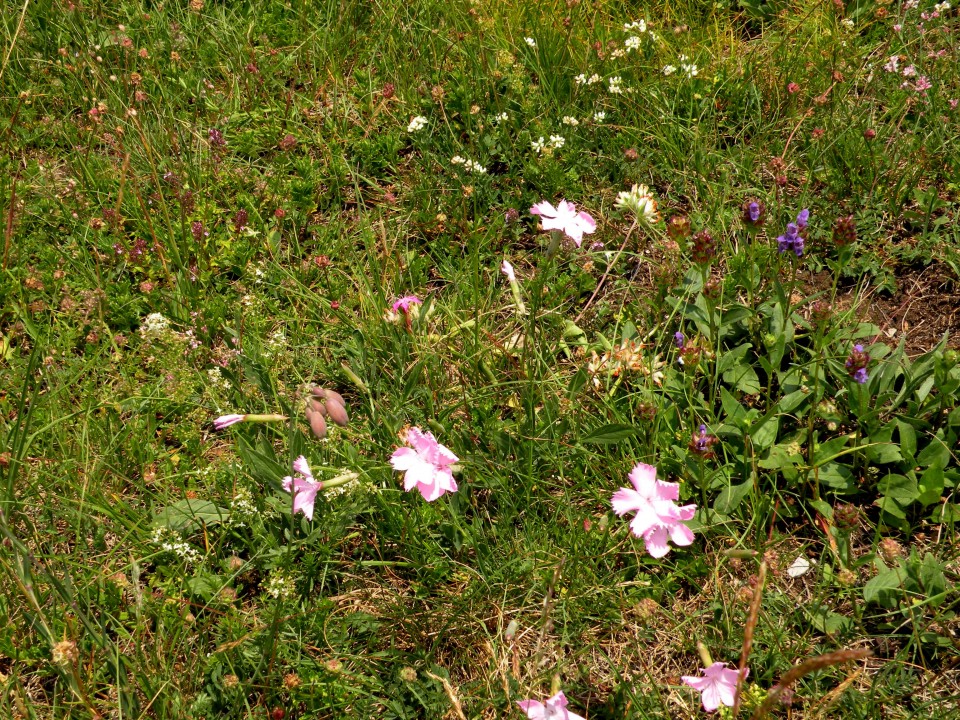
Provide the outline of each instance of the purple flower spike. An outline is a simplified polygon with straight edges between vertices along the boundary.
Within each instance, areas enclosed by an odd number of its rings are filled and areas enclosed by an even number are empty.
[[[853,375],[853,379],[860,384],[864,384],[869,380],[868,374],[866,368],[859,368]]]
[[[748,206],[748,215],[752,223],[756,223],[760,219],[760,207],[759,203],[755,202],[750,202]]]
[[[679,331],[674,334],[674,341],[678,349],[683,349],[685,345],[685,335]]]
[[[801,210],[796,219],[796,225],[800,228],[804,228],[807,226],[810,214],[810,210],[805,208]]]

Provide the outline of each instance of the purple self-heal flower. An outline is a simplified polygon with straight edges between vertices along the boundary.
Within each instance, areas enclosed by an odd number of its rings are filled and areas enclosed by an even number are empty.
[[[809,209],[805,209],[807,208],[801,210],[796,219],[796,225],[801,229],[806,228],[809,219],[810,213]]]
[[[674,341],[678,349],[683,349],[685,345],[685,337],[683,333],[679,331],[674,334]]]
[[[760,207],[759,203],[755,202],[750,202],[747,207],[747,211],[749,219],[754,223],[758,222],[760,215]]]
[[[857,383],[861,384],[865,384],[868,380],[868,374],[866,368],[860,368],[853,373],[853,378]]]

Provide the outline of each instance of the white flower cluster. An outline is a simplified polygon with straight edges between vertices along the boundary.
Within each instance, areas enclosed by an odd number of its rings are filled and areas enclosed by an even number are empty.
[[[268,335],[263,351],[263,355],[267,357],[272,357],[275,352],[283,348],[286,344],[287,339],[282,328],[278,328]]]
[[[536,41],[531,37],[525,37],[524,40],[527,45],[532,48],[536,48]]]
[[[697,65],[689,62],[690,58],[686,55],[680,55],[679,59],[680,65],[680,69],[691,79],[697,76],[699,72]]]
[[[473,160],[457,155],[451,158],[451,164],[456,165],[463,166],[464,170],[470,173],[479,174],[487,174],[487,169],[477,162]]]
[[[493,117],[494,123],[498,124],[506,122],[509,120],[509,116],[505,111]]]
[[[531,147],[533,151],[539,154],[543,152],[548,147],[558,149],[565,145],[565,137],[558,135],[550,135],[549,142],[541,135],[537,140],[531,142]]]
[[[211,385],[215,387],[219,387],[225,390],[229,390],[232,387],[231,384],[222,374],[221,368],[217,367],[214,367],[207,370],[208,379]]]
[[[600,75],[595,73],[588,77],[582,73],[573,78],[576,85],[592,85],[598,83],[601,79]]]
[[[593,120],[598,123],[600,123],[604,121],[606,117],[606,113],[603,111],[596,111],[593,116]]]
[[[257,514],[257,509],[254,503],[252,494],[248,488],[238,488],[235,492],[230,504],[231,514],[231,520],[233,524],[241,527],[245,526],[245,520],[249,520]]]
[[[168,319],[160,313],[151,313],[144,318],[140,328],[140,333],[142,337],[146,338],[162,336],[170,327],[170,323]]]
[[[641,39],[637,36],[629,36],[625,42],[625,48],[627,53],[637,50],[641,47]]]
[[[665,76],[669,76],[675,73],[677,70],[676,66],[667,64],[669,65],[664,66],[663,71],[662,71]]]
[[[418,132],[426,126],[428,122],[426,117],[418,115],[412,118],[407,127],[407,132],[412,133]]]
[[[628,23],[625,23],[623,27],[625,32],[631,32],[635,31],[641,33],[641,34],[647,32],[647,25],[645,19],[640,20]]]
[[[608,80],[608,92],[612,94],[623,94],[622,79],[620,76],[611,76]]]
[[[296,590],[296,578],[280,569],[272,573],[266,583],[265,587],[265,591],[270,597],[280,600],[288,600],[294,597]]]
[[[933,7],[935,11],[942,14],[950,10],[952,7],[951,3],[946,1],[938,3]]]
[[[153,530],[151,537],[151,542],[165,552],[171,553],[188,563],[196,563],[200,558],[200,553],[193,547],[184,541],[177,533],[164,527],[158,527]]]
[[[570,116],[564,116],[562,119],[563,124],[575,127],[579,125],[579,121],[576,117]]]
[[[559,135],[550,135],[550,146],[556,149],[563,147],[565,143],[565,138]]]

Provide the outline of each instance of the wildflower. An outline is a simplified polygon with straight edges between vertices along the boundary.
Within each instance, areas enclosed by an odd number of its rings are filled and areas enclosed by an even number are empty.
[[[432,502],[447,492],[454,492],[458,489],[450,466],[458,462],[458,458],[447,448],[438,442],[430,432],[425,432],[415,427],[407,429],[405,441],[410,447],[398,448],[389,459],[395,470],[405,473],[404,482],[404,490],[409,491],[415,488],[419,490],[426,501]]]
[[[530,720],[586,720],[581,716],[566,710],[568,702],[563,692],[561,691],[547,699],[543,703],[533,700],[525,700],[516,702]]]
[[[727,669],[727,663],[721,662],[716,662],[703,670],[703,676],[682,676],[681,680],[687,685],[699,691],[704,710],[708,712],[713,712],[723,705],[730,707],[734,705],[735,697],[739,674],[739,669]],[[750,669],[744,668],[744,679],[748,673]]]
[[[77,646],[75,642],[66,639],[56,643],[52,647],[52,659],[55,664],[67,666],[71,665],[79,660],[79,654],[77,650]]]
[[[836,245],[840,247],[854,243],[857,238],[856,227],[853,215],[838,218],[835,222],[833,230],[833,238]]]
[[[583,85],[587,83],[587,78],[585,74],[582,73],[577,75],[574,79],[575,84],[579,85]]]
[[[888,61],[883,67],[884,70],[889,73],[897,73],[899,64],[899,56],[895,55],[889,57]]]
[[[718,441],[716,437],[707,433],[705,424],[699,425],[699,434],[694,435],[688,446],[690,451],[704,458],[712,458],[715,454],[711,447]]]
[[[665,76],[669,76],[675,73],[677,70],[676,66],[670,65],[669,64],[664,67],[662,71]]]
[[[565,143],[565,138],[559,135],[550,135],[550,146],[556,149],[563,147]]]
[[[427,118],[419,115],[412,118],[407,127],[407,133],[413,133],[417,132],[422,129],[427,125]]]
[[[683,349],[685,345],[685,337],[683,333],[678,330],[674,335],[674,343],[678,349]]]
[[[422,305],[422,300],[415,296],[411,295],[402,297],[395,301],[392,306],[394,312],[401,312],[405,314],[409,314],[413,305]]]
[[[458,155],[456,155],[451,158],[451,164],[456,165],[462,165],[466,163],[466,159]]]
[[[507,277],[508,281],[512,283],[516,282],[516,278],[514,269],[512,265],[509,261],[505,259],[502,263],[501,268],[501,272]]]
[[[476,174],[487,174],[487,169],[479,163],[475,161],[467,159],[464,163],[464,167],[466,171]]]
[[[946,1],[938,3],[934,6],[934,10],[939,13],[944,13],[951,9],[952,7],[951,3]]]
[[[870,361],[870,355],[864,351],[863,345],[856,344],[845,362],[845,366],[848,372],[855,381],[860,384],[865,384],[869,378],[867,368]]]
[[[494,123],[503,123],[509,121],[509,116],[507,112],[503,112],[493,117]]]
[[[613,76],[608,79],[608,92],[611,94],[623,94],[622,82],[622,78],[619,76]]]
[[[694,262],[701,264],[709,263],[716,255],[716,242],[708,230],[702,230],[693,235],[692,240],[692,255]]]
[[[169,321],[166,317],[159,313],[151,313],[145,317],[140,329],[140,333],[142,337],[157,337],[163,335],[170,325]]]
[[[501,266],[501,271],[507,278],[513,296],[516,309],[519,314],[525,315],[527,311],[521,295],[519,283],[516,278],[513,266],[508,260],[504,259]]]
[[[220,130],[216,128],[210,128],[208,135],[210,144],[212,148],[221,149],[225,147],[226,143]]]
[[[686,239],[690,235],[691,229],[690,223],[688,217],[677,215],[671,217],[667,223],[667,233],[670,238],[676,242]]]
[[[840,24],[847,30],[853,30],[855,25],[854,21],[850,18],[846,18],[841,20]]]
[[[763,222],[765,214],[765,208],[762,202],[752,200],[747,200],[742,206],[742,219],[744,223],[755,228],[761,226]]]
[[[914,84],[914,90],[917,92],[922,93],[931,88],[932,84],[926,76],[920,76]]]
[[[806,228],[810,214],[808,209],[804,209],[798,215],[795,223],[788,223],[786,229],[785,233],[777,238],[778,248],[778,252],[783,253],[789,250],[793,251],[798,258],[803,255],[805,244],[805,240],[800,234],[800,230]]]
[[[323,487],[323,483],[314,479],[305,457],[301,455],[293,463],[294,475],[283,478],[282,485],[284,490],[293,494],[292,513],[302,512],[308,520],[313,520],[314,506],[317,493]]]
[[[635,50],[639,49],[641,45],[641,41],[639,37],[635,36],[630,36],[625,42],[625,49],[628,53]]]
[[[679,497],[679,484],[666,482],[656,479],[656,466],[638,463],[628,476],[634,489],[622,488],[614,494],[611,501],[614,512],[619,516],[632,512],[637,512],[629,524],[635,536],[644,538],[647,551],[655,558],[663,557],[669,552],[668,537],[678,546],[687,546],[693,542],[693,532],[683,522],[693,518],[697,505],[678,506],[675,502]]]
[[[602,111],[596,111],[593,116],[593,120],[598,123],[602,123],[605,119],[606,113]]]
[[[788,93],[792,95],[800,91],[800,85],[795,82],[790,82],[787,87]]]
[[[601,78],[599,74],[593,73],[587,80],[587,85],[592,85],[600,82]]]
[[[530,212],[541,217],[542,229],[547,230],[560,230],[572,239],[579,248],[584,234],[592,234],[596,229],[596,221],[585,211],[577,212],[574,204],[561,199],[556,208],[548,202],[543,201],[531,207]]]
[[[575,127],[579,125],[579,121],[577,118],[570,116],[564,116],[562,119],[563,124]]]
[[[509,208],[504,215],[504,219],[505,223],[510,224],[519,221],[519,212],[514,208]]]
[[[536,48],[536,41],[531,37],[525,37],[524,40],[527,45],[532,48]]]
[[[542,153],[546,146],[545,138],[541,136],[538,140],[531,142],[531,147],[534,152],[538,153]]]
[[[630,191],[619,192],[615,203],[616,207],[627,209],[633,212],[637,218],[650,223],[658,222],[660,218],[657,208],[657,203],[653,198],[647,186],[634,184]]]
[[[917,72],[915,66],[911,64],[907,66],[902,70],[901,75],[906,78],[912,77],[916,76]]]
[[[291,574],[283,570],[275,570],[271,574],[264,586],[265,593],[274,599],[281,600],[289,600],[293,598],[296,592],[296,578]],[[231,678],[236,676],[226,676]]]
[[[221,416],[214,420],[214,428],[217,430],[222,430],[234,424],[243,422],[247,415],[233,414],[229,414],[227,415]]]
[[[635,30],[642,34],[647,32],[647,25],[645,19],[640,20],[628,23],[625,23],[623,27],[625,32],[630,32]]]

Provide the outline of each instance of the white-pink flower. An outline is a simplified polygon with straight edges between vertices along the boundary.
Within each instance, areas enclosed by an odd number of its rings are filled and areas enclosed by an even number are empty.
[[[302,512],[309,520],[313,519],[314,506],[317,493],[323,487],[323,483],[314,479],[305,457],[301,455],[293,463],[294,475],[285,477],[282,482],[284,490],[293,493],[293,513]]]
[[[543,201],[531,207],[530,213],[541,217],[542,229],[547,230],[560,230],[572,239],[578,247],[582,244],[583,234],[592,234],[596,229],[596,221],[585,211],[577,212],[575,205],[565,200],[561,200],[555,209],[549,202]]]
[[[711,713],[723,705],[730,707],[734,705],[739,672],[737,668],[727,669],[727,663],[721,662],[715,662],[703,671],[703,676],[682,676],[681,680],[689,686],[701,692],[701,698],[704,710]],[[744,679],[749,673],[749,668],[744,668]]]
[[[447,492],[454,492],[458,489],[450,466],[458,462],[458,458],[447,448],[438,442],[430,432],[425,432],[416,427],[411,427],[406,434],[406,442],[410,447],[398,448],[391,457],[390,462],[394,469],[405,473],[404,482],[404,490],[409,491],[415,488],[419,490],[426,501],[432,502]]]
[[[422,304],[422,300],[416,296],[411,295],[400,298],[393,303],[392,307],[395,312],[399,311],[408,314],[413,306]]]
[[[675,501],[679,499],[679,484],[657,480],[655,466],[638,463],[628,476],[634,488],[622,488],[612,496],[612,506],[618,517],[633,511],[637,513],[629,525],[635,536],[644,538],[647,551],[655,558],[664,557],[669,551],[668,538],[680,547],[693,543],[694,533],[683,523],[693,518],[696,508],[695,504],[678,506]]]
[[[566,710],[568,702],[563,692],[561,691],[547,699],[543,703],[533,700],[525,700],[516,702],[531,720],[586,720],[581,716]]]
[[[218,417],[214,421],[214,428],[217,430],[222,430],[234,424],[245,421],[246,415],[238,414],[229,414]]]

